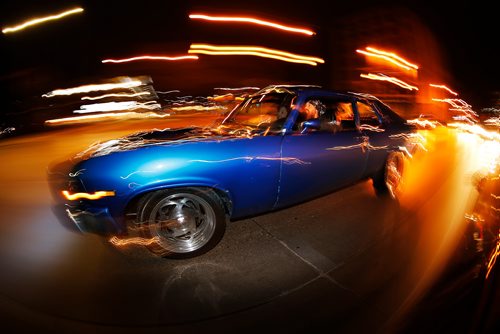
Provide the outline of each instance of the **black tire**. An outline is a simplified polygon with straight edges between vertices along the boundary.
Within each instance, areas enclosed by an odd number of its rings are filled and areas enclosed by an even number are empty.
[[[217,245],[224,235],[226,223],[226,216],[223,204],[220,199],[213,190],[206,188],[177,188],[157,191],[148,194],[139,202],[137,212],[137,221],[141,226],[140,230],[143,237],[156,240],[147,246],[152,252],[162,257],[175,258],[186,258],[198,256],[208,251]]]
[[[396,200],[399,196],[401,191],[401,183],[404,170],[404,160],[405,158],[403,153],[395,151],[396,152],[390,152],[387,157],[383,167],[377,174],[372,177],[373,185],[378,196],[389,197]]]

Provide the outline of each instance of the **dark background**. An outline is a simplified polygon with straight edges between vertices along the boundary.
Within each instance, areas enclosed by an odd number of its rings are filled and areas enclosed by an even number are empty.
[[[478,109],[494,105],[499,90],[498,79],[498,15],[491,1],[392,1],[259,1],[171,1],[145,0],[137,2],[83,0],[79,1],[2,1],[0,12],[0,22],[3,27],[17,24],[35,16],[44,16],[79,6],[85,9],[84,13],[68,17],[59,22],[47,23],[16,33],[0,36],[2,55],[0,82],[8,110],[14,101],[41,95],[49,90],[90,83],[92,79],[122,75],[152,74],[156,90],[183,89],[198,94],[211,94],[214,83],[231,85],[259,83],[239,77],[234,73],[243,65],[237,60],[212,60],[209,64],[200,62],[156,63],[120,65],[101,64],[101,59],[127,57],[145,53],[171,55],[186,54],[192,42],[211,42],[215,44],[241,37],[242,44],[257,43],[278,49],[285,41],[289,50],[292,38],[248,26],[241,30],[191,21],[187,16],[191,12],[225,13],[254,15],[311,28],[318,33],[314,42],[301,37],[295,37],[304,49],[301,54],[324,56],[328,49],[324,37],[328,27],[344,16],[363,11],[403,8],[412,12],[428,27],[442,48],[444,62],[453,79],[452,86],[460,92],[461,97]],[[283,72],[290,72],[288,67],[276,66],[275,60],[262,60],[256,65],[250,64],[254,78],[264,77],[270,82],[274,76],[286,80],[293,78],[292,74],[283,76]],[[304,66],[294,76],[308,83],[322,83],[321,69]],[[215,76],[218,80],[205,80]]]

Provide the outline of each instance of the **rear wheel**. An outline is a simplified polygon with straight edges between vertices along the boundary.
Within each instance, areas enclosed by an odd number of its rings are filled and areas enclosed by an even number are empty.
[[[146,238],[155,239],[148,247],[154,253],[164,257],[179,258],[193,257],[206,252],[214,247],[221,239],[225,230],[226,216],[220,198],[211,189],[187,188],[156,191],[145,196],[138,205],[138,221],[141,226],[142,233]]]
[[[401,192],[401,186],[402,178],[404,170],[404,156],[402,152],[392,152],[388,154],[385,164],[383,168],[373,177],[373,184],[376,191],[378,195],[389,195],[391,198],[396,199],[398,198]]]

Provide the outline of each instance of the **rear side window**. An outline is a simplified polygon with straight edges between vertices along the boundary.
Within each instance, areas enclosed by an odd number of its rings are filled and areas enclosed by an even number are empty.
[[[358,101],[357,100],[356,105],[359,115],[360,126],[361,125],[365,125],[378,126],[380,125],[380,121],[378,116],[374,109],[370,105],[363,102]]]

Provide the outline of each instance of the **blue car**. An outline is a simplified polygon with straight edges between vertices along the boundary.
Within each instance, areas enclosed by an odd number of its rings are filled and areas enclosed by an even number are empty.
[[[94,145],[68,162],[49,169],[49,177],[56,200],[71,223],[81,231],[116,236],[115,242],[141,242],[155,253],[167,257],[192,257],[210,250],[222,239],[227,221],[253,216],[306,201],[368,178],[372,178],[374,187],[379,194],[397,198],[405,157],[412,150],[410,139],[415,129],[382,102],[370,95],[330,91],[317,86],[285,85],[272,85],[248,97],[225,116],[218,126],[210,128],[186,128],[138,133],[122,138]],[[314,107],[314,113],[303,112],[308,107]]]

